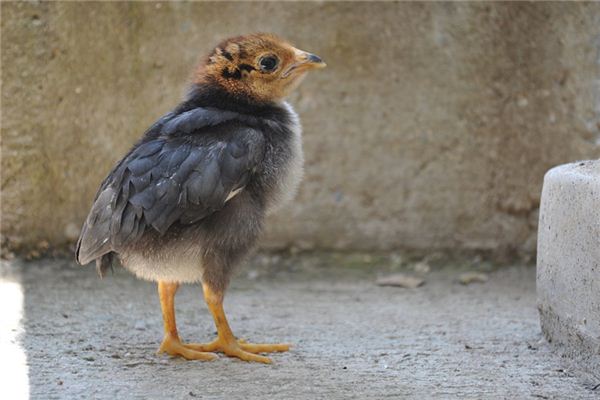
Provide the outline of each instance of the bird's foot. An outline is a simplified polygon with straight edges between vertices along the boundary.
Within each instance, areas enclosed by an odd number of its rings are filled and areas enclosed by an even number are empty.
[[[228,356],[238,358],[245,361],[251,361],[265,363],[271,363],[271,359],[257,354],[258,353],[284,352],[289,350],[290,346],[289,344],[258,344],[248,343],[244,340],[223,340],[218,338],[209,343],[200,344],[192,343],[183,345],[187,348],[197,352],[221,352]]]
[[[163,340],[156,354],[166,353],[172,356],[179,356],[189,360],[196,360],[211,361],[217,359],[218,357],[215,353],[194,349],[182,344],[179,338],[170,335],[166,335]]]

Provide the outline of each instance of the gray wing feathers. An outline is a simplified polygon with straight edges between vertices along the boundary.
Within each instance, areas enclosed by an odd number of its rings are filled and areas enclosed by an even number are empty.
[[[175,138],[160,137],[140,145],[115,169],[102,186],[83,227],[78,245],[77,258],[82,265],[87,263],[136,240],[150,227],[163,234],[176,222],[184,224],[195,223],[223,207],[231,194],[245,186],[252,172],[262,159],[264,152],[264,140],[260,132],[250,129],[244,129],[224,141],[214,140],[199,145],[191,143],[183,137]]]
[[[166,135],[176,132],[184,134],[190,134],[200,126],[206,127],[209,126],[214,126],[224,122],[235,118],[238,114],[234,112],[221,110],[216,110],[208,107],[206,108],[198,108],[184,112],[171,119],[162,125],[160,133]]]
[[[110,231],[110,227],[112,215],[112,210],[109,206],[116,195],[114,189],[109,187],[100,192],[84,224],[77,246],[77,259],[82,264],[86,264],[110,250],[110,245],[108,235],[94,234],[97,232],[106,232]]]

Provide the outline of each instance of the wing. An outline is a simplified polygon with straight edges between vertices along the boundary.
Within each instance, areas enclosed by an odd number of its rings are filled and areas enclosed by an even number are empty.
[[[264,138],[259,131],[249,128],[237,128],[224,135],[214,135],[200,143],[187,137],[160,136],[138,145],[113,171],[103,183],[85,223],[78,243],[77,256],[79,264],[85,264],[138,239],[146,229],[154,229],[163,235],[174,223],[191,224],[199,221],[223,207],[227,201],[245,187],[252,173],[257,167],[264,155]]]

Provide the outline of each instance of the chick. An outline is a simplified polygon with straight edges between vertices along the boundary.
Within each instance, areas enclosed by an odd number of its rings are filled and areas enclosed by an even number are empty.
[[[230,328],[223,309],[224,294],[233,271],[254,247],[263,227],[266,214],[293,197],[302,176],[303,160],[300,124],[296,113],[283,99],[295,89],[309,70],[325,67],[325,63],[317,56],[300,50],[271,34],[254,34],[229,39],[219,44],[198,68],[188,95],[181,103],[151,126],[127,154],[117,164],[101,184],[78,241],[76,255],[78,262],[83,265],[95,260],[99,274],[103,276],[117,256],[123,266],[140,278],[157,282],[164,323],[164,336],[159,352],[194,360],[214,360],[217,352],[248,361],[271,363],[270,359],[257,353],[288,351],[289,344],[252,344],[237,340]],[[175,321],[174,298],[180,283],[202,283],[205,300],[216,324],[218,335],[214,341],[204,344],[185,344],[180,340]]]

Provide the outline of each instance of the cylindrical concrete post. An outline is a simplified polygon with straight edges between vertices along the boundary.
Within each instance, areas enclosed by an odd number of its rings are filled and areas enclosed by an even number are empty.
[[[540,208],[537,261],[537,292],[542,331],[548,340],[559,347],[565,355],[577,361],[583,369],[596,374],[600,374],[600,160],[578,162],[559,166],[552,169],[545,175]]]

